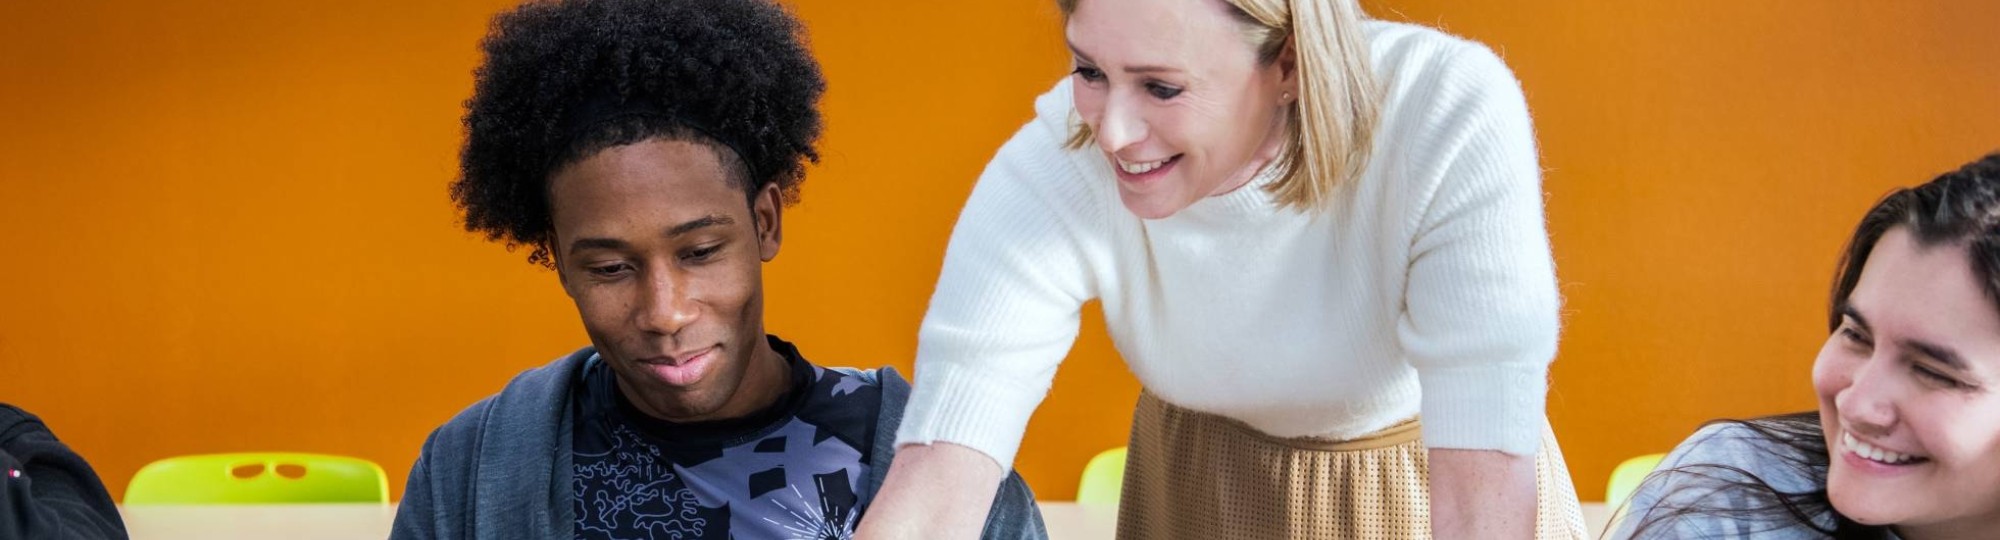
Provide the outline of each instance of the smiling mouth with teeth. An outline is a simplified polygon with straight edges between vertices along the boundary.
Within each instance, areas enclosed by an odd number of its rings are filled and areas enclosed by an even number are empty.
[[[1178,158],[1179,156],[1170,157],[1170,158],[1146,162],[1129,162],[1119,159],[1114,156],[1114,160],[1119,168],[1124,172],[1128,174],[1142,174],[1153,171]]]
[[[1848,433],[1842,433],[1841,443],[1844,448],[1863,458],[1876,462],[1891,465],[1902,465],[1920,463],[1928,460],[1927,458],[1894,452],[1879,448],[1857,439]]]

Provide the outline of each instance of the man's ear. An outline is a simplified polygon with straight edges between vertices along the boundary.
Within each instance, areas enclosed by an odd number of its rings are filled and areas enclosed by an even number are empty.
[[[778,254],[782,239],[782,212],[783,208],[782,193],[776,181],[767,184],[752,197],[751,204],[752,217],[755,223],[760,259],[766,262],[773,260]]]

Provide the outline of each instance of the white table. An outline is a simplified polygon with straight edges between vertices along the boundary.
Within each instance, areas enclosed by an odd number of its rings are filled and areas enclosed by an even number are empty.
[[[249,539],[344,540],[365,538],[379,540],[387,537],[393,522],[395,507],[391,505],[367,504],[252,504],[248,505],[139,505],[121,506],[120,510],[131,538],[138,540]]]
[[[1581,509],[1589,534],[1588,538],[1593,539],[1607,538],[1605,530],[1611,517],[1611,510],[1604,502],[1586,502],[1581,504]]]
[[[131,538],[139,540],[165,540],[231,538],[284,538],[298,540],[380,539],[386,537],[393,522],[395,507],[391,505],[349,504],[212,505],[208,506],[144,505],[120,507]],[[1044,501],[1039,504],[1052,540],[1091,540],[1112,538],[1115,532],[1116,507],[1080,504],[1066,501]],[[1592,538],[1598,538],[1609,515],[1603,503],[1585,503],[1583,510]]]
[[[1069,501],[1038,501],[1039,506],[1051,540],[1089,540],[1114,538],[1116,530],[1117,507],[1113,505],[1093,504],[1080,504]]]

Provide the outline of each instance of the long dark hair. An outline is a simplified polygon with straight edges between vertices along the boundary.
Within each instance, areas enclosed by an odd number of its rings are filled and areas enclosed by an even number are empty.
[[[1703,489],[1708,494],[1681,506],[1662,496],[1661,505],[1644,511],[1633,531],[1636,538],[1657,526],[1670,530],[1674,521],[1693,518],[1721,518],[1760,523],[1795,522],[1840,540],[1889,538],[1888,527],[1859,524],[1840,514],[1831,504],[1824,485],[1830,455],[1818,413],[1812,411],[1746,420],[1722,420],[1715,423],[1735,424],[1775,450],[1769,453],[1793,476],[1812,479],[1817,489],[1801,492],[1782,491],[1755,472],[1718,464],[1690,464],[1655,472],[1644,483],[1666,483],[1682,489]],[[1989,300],[2000,306],[2000,153],[1994,153],[1916,187],[1896,189],[1876,203],[1860,221],[1841,258],[1831,292],[1828,323],[1830,333],[1839,329],[1841,310],[1858,282],[1867,259],[1880,239],[1895,227],[1906,227],[1921,245],[1961,244],[1966,247],[1974,273],[1982,282]],[[1721,501],[1751,501],[1725,506]]]

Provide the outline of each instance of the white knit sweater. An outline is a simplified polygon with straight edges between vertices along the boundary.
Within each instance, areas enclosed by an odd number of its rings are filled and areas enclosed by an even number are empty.
[[[956,226],[919,340],[915,390],[897,436],[898,444],[946,441],[969,446],[1010,465],[1027,425],[1079,331],[1080,305],[1099,298],[1114,344],[1146,389],[1173,405],[1235,418],[1271,436],[1353,438],[1422,414],[1424,441],[1429,448],[1496,449],[1523,456],[1537,451],[1543,433],[1547,367],[1556,351],[1559,301],[1544,221],[1535,142],[1520,85],[1496,54],[1479,44],[1416,25],[1367,22],[1374,62],[1387,94],[1368,169],[1324,207],[1310,212],[1280,209],[1263,187],[1275,178],[1267,174],[1230,193],[1204,199],[1167,219],[1141,220],[1122,207],[1107,160],[1098,149],[1064,150],[1072,109],[1068,78],[1036,100],[1036,117],[1003,146],[981,176]]]

